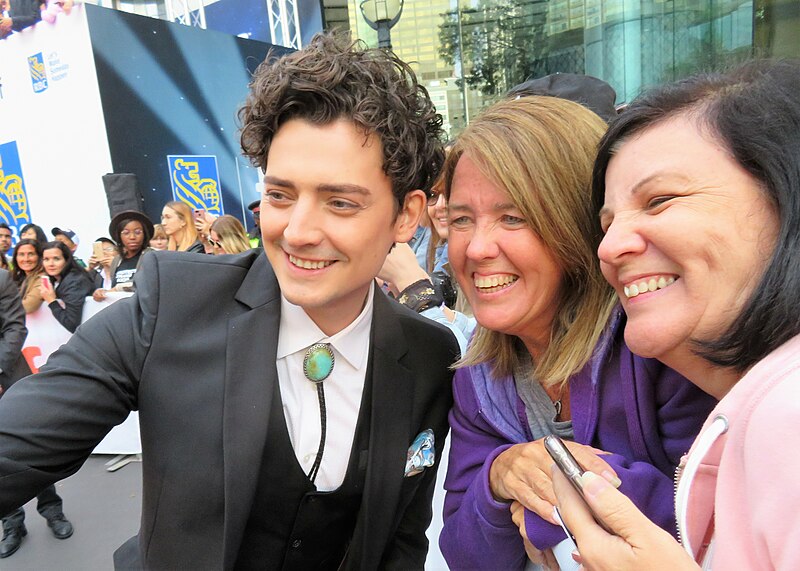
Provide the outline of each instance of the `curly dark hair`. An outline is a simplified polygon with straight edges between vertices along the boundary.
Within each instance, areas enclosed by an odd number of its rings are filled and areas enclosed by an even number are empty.
[[[248,99],[238,113],[241,129],[241,147],[254,165],[266,171],[268,151],[274,136],[280,127],[290,119],[300,118],[318,125],[326,125],[343,118],[351,120],[368,134],[376,133],[381,140],[384,158],[383,170],[392,182],[393,194],[401,206],[408,191],[420,189],[428,193],[436,179],[444,161],[442,119],[436,112],[425,88],[418,83],[412,69],[390,52],[382,49],[368,49],[360,42],[351,42],[345,35],[325,33],[316,35],[305,48],[278,59],[269,56],[257,69],[252,79]]]

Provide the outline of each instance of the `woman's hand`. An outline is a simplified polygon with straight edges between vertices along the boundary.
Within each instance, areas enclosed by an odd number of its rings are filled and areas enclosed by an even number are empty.
[[[670,535],[650,521],[627,497],[617,490],[603,478],[591,472],[585,473],[582,478],[586,503],[558,469],[553,467],[553,485],[559,504],[559,512],[566,525],[575,536],[580,553],[578,559],[587,571],[624,570],[673,571],[698,570],[696,563]],[[616,535],[609,534],[597,523],[587,507],[587,502],[594,512]]]
[[[56,298],[56,293],[50,280],[48,277],[41,277],[41,295],[44,302],[48,304],[53,302]]]
[[[493,496],[500,501],[515,500],[547,521],[557,525],[553,517],[553,507],[556,503],[556,497],[553,490],[550,469],[553,461],[544,447],[543,438],[532,442],[514,445],[503,452],[495,459],[490,469],[489,482]],[[603,475],[618,486],[619,480],[614,470],[603,460],[598,455],[606,452],[588,446],[572,442],[565,442],[566,446],[584,468]]]
[[[100,288],[98,289],[97,289],[93,292],[92,296],[94,300],[99,302],[105,300],[107,296],[107,290]]]
[[[407,287],[413,283],[423,279],[429,279],[428,274],[419,265],[415,254],[408,244],[404,243],[396,243],[388,255],[378,275],[379,278],[389,283],[393,293],[397,295]]]
[[[510,507],[513,522],[518,526],[528,558],[534,563],[541,565],[545,571],[559,571],[560,567],[551,549],[547,549],[543,551],[538,550],[530,541],[528,538],[525,526],[524,513],[525,508],[519,502],[513,501]]]

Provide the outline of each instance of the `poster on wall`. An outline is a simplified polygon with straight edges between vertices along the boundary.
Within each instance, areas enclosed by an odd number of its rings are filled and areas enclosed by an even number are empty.
[[[16,245],[21,227],[31,222],[31,216],[22,168],[16,141],[0,144],[0,221],[8,225],[12,234],[12,245]]]
[[[173,195],[173,199],[184,202],[192,208],[204,210],[216,216],[224,215],[224,210],[220,192],[220,184],[216,156],[210,155],[168,155],[167,158]]]

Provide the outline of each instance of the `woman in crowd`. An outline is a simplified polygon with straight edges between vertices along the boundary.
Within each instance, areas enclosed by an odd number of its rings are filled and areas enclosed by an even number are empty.
[[[213,250],[213,254],[217,255],[224,254],[235,254],[244,252],[251,249],[247,235],[244,228],[239,220],[232,216],[228,215],[222,215],[214,220],[210,227],[208,241]]]
[[[29,239],[37,241],[42,246],[48,241],[45,233],[41,227],[35,224],[30,223],[23,226],[20,230],[20,239]]]
[[[42,265],[42,246],[36,239],[21,239],[17,244],[12,254],[13,276],[20,290],[23,305],[26,313],[31,313],[37,310],[42,304],[42,276],[44,275]]]
[[[83,307],[86,296],[91,295],[93,288],[93,281],[87,272],[77,264],[69,248],[61,242],[57,241],[45,243],[42,256],[42,265],[48,278],[43,279],[41,293],[43,299],[47,304],[56,320],[69,332],[74,333],[81,321]]]
[[[166,250],[168,243],[168,238],[161,224],[155,224],[154,227],[153,236],[150,241],[149,245],[152,250],[159,251]]]
[[[601,142],[594,175],[594,201],[606,234],[598,250],[604,274],[617,293],[628,316],[625,337],[634,352],[662,360],[719,400],[681,467],[676,498],[678,527],[684,548],[650,522],[633,504],[589,473],[582,478],[587,501],[617,535],[608,534],[594,522],[579,499],[557,478],[556,489],[564,517],[575,536],[586,569],[728,569],[789,570],[800,569],[800,499],[796,480],[800,462],[794,450],[800,418],[800,321],[796,318],[800,282],[800,62],[753,62],[726,74],[698,76],[645,93],[628,107]],[[649,285],[664,278],[671,286],[653,291]]]
[[[182,251],[204,253],[204,247],[202,243],[198,238],[197,231],[195,227],[191,209],[185,203],[178,201],[170,201],[164,207],[162,211],[161,223],[168,238],[168,245],[167,249],[171,251]]]
[[[92,295],[96,301],[101,301],[106,298],[107,289],[114,291],[133,291],[133,278],[140,265],[142,257],[151,250],[148,245],[153,235],[153,224],[145,214],[131,210],[120,212],[114,216],[109,225],[109,233],[119,246],[121,252],[111,261],[110,270],[112,277],[111,287],[96,289]]]
[[[589,189],[595,149],[606,127],[601,119],[577,103],[550,97],[528,97],[497,103],[472,122],[457,141],[445,164],[444,179],[447,194],[450,264],[479,324],[455,375],[450,458],[445,486],[447,493],[440,545],[450,568],[523,569],[530,560],[552,566],[572,562],[563,531],[553,520],[554,497],[550,475],[551,460],[541,441],[548,433],[561,436],[577,459],[615,483],[663,527],[672,529],[674,514],[671,497],[673,471],[714,402],[679,375],[656,361],[632,356],[622,337],[626,317],[615,304],[613,290],[604,282],[595,253],[600,226],[591,210]]]
[[[99,258],[93,253],[89,260],[88,270],[93,278],[95,289],[110,289],[112,284],[113,276],[111,272],[111,265],[114,259],[119,253],[116,245],[110,238],[100,237],[95,242],[95,244],[100,244],[100,249],[103,255]]]

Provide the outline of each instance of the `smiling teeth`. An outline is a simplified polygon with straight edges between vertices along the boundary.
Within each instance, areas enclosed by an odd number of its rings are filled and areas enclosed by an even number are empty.
[[[289,261],[294,265],[300,267],[304,269],[321,269],[326,267],[332,264],[332,261],[314,261],[302,259],[291,255],[289,255]]]
[[[664,277],[662,276],[658,278],[653,278],[629,285],[624,287],[624,293],[627,298],[632,298],[644,293],[651,292],[668,287],[676,281],[674,277]]]
[[[483,277],[474,277],[474,284],[476,288],[484,290],[491,290],[496,291],[505,287],[517,281],[518,276],[508,275],[499,275],[501,276]]]

